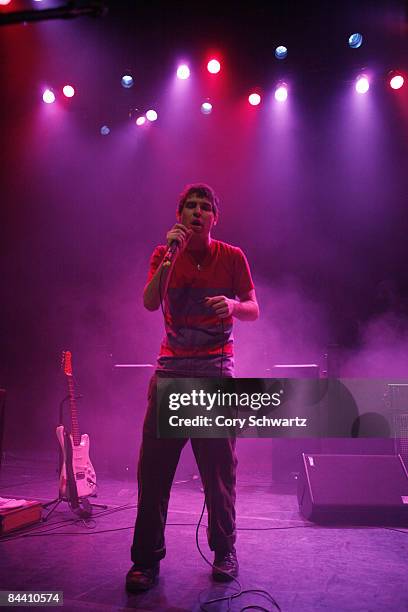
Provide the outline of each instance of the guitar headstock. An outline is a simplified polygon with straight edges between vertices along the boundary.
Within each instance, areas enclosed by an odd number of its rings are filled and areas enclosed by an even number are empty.
[[[62,354],[62,358],[61,367],[63,371],[66,376],[72,376],[72,355],[70,351],[63,351]]]

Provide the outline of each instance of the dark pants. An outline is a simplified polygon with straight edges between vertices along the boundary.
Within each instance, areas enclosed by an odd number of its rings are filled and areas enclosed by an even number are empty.
[[[143,437],[138,466],[138,509],[131,552],[131,556],[133,563],[148,567],[163,558],[166,554],[164,533],[171,487],[181,451],[188,440],[157,438],[156,411],[156,387],[157,375],[153,375],[149,385],[148,406],[143,429]],[[208,514],[208,541],[211,550],[218,552],[227,552],[233,549],[236,538],[235,525],[235,490],[237,461],[235,451],[235,439],[220,438],[216,439],[190,439],[204,488],[206,505]]]

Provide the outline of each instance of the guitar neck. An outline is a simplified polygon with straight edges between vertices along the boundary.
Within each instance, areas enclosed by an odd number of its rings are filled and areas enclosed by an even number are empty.
[[[68,390],[69,400],[71,419],[71,433],[74,446],[79,446],[81,441],[81,437],[79,428],[78,417],[78,411],[75,398],[74,389],[74,384],[72,375],[67,375]]]

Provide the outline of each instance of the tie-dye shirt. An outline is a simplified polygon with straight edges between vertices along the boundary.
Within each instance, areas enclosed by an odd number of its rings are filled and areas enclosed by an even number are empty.
[[[220,376],[233,376],[233,337],[232,332],[233,316],[221,320],[216,316],[212,307],[206,305],[205,298],[222,295],[233,299],[251,291],[254,287],[247,260],[241,249],[212,238],[209,251],[201,264],[197,263],[187,250],[178,256],[171,275],[167,294],[163,305],[165,313],[165,334],[160,349],[157,370],[182,376]],[[154,250],[151,258],[148,282],[152,279],[167,250],[167,246],[161,245]]]

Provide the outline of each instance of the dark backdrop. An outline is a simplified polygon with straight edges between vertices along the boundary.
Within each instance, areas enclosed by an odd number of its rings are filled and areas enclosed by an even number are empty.
[[[146,371],[129,374],[126,383],[118,382],[112,363],[154,363],[162,331],[161,314],[144,312],[141,299],[150,253],[173,223],[177,197],[186,182],[203,180],[213,185],[221,198],[221,217],[214,237],[242,246],[250,261],[261,307],[261,319],[254,324],[237,324],[237,375],[265,376],[274,363],[316,362],[324,369],[323,355],[330,343],[341,346],[343,374],[361,376],[404,376],[406,372],[407,263],[407,152],[408,88],[393,93],[385,83],[390,68],[407,69],[407,19],[405,2],[336,3],[252,2],[246,9],[230,3],[112,2],[107,17],[4,26],[0,30],[2,63],[1,114],[3,140],[1,249],[0,384],[8,389],[6,429],[8,447],[48,447],[59,400],[66,391],[58,369],[61,349],[73,350],[75,370],[82,393],[83,429],[109,438],[107,423],[124,422],[115,439],[126,431],[128,445],[143,411]],[[68,81],[78,89],[75,98],[47,106],[40,99],[43,85],[59,89]],[[355,96],[354,77],[364,67],[373,78],[368,96]],[[205,74],[205,61],[213,50],[224,60],[221,74],[215,78]],[[281,107],[273,99],[273,86],[280,77],[289,83],[289,100]],[[138,129],[133,119],[150,107],[158,109],[157,123]],[[175,82],[174,71],[181,58],[191,62],[192,76],[187,82]],[[356,52],[347,48],[346,37],[356,29],[365,35],[365,44]],[[263,91],[263,105],[250,109],[245,98],[254,86]],[[275,46],[283,41],[289,45],[289,58],[281,64],[272,57]],[[213,114],[205,118],[198,109],[206,96],[215,104]],[[135,85],[127,91],[119,84],[123,72],[133,74]],[[99,131],[104,123],[111,128],[106,138]],[[118,404],[118,389],[128,389]]]

